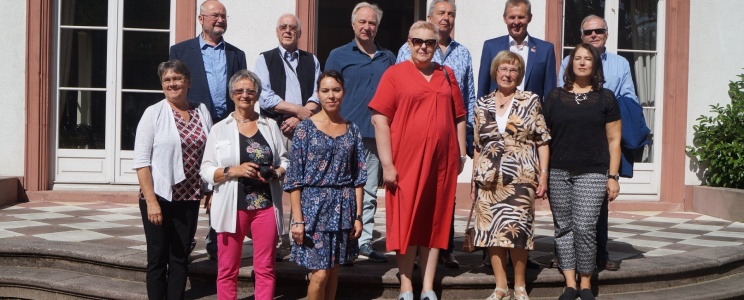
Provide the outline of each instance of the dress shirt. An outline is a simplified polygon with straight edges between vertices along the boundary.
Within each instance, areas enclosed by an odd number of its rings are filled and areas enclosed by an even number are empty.
[[[219,118],[226,116],[227,105],[226,100],[227,91],[223,88],[227,86],[227,62],[225,52],[225,44],[224,39],[214,46],[206,43],[200,35],[199,41],[205,70],[210,92],[213,102],[215,114]]]
[[[527,35],[520,45],[516,44],[518,43],[509,35],[509,41],[510,51],[519,55],[523,58],[524,64],[524,68],[526,69],[529,53],[528,41],[529,37]],[[524,87],[527,79],[523,77],[521,82],[517,89],[524,92]],[[526,71],[524,75],[526,77]]]
[[[344,101],[341,108],[341,113],[344,118],[353,122],[359,127],[363,138],[375,138],[374,128],[371,124],[371,112],[368,106],[374,95],[383,73],[395,63],[395,57],[392,52],[377,45],[377,50],[372,58],[359,48],[353,39],[351,42],[335,49],[331,52],[326,62],[325,69],[338,71],[343,75],[345,82],[345,90]]]
[[[468,154],[472,156],[472,138],[474,114],[474,104],[476,100],[472,66],[472,59],[469,51],[466,47],[450,38],[450,42],[443,53],[438,45],[437,46],[432,61],[441,65],[448,66],[453,69],[455,77],[459,85],[467,112],[467,118],[466,122],[468,137],[467,150]],[[411,53],[408,43],[404,43],[399,50],[396,62],[397,63],[410,59]]]
[[[603,87],[612,91],[616,98],[625,97],[632,99],[639,103],[639,100],[637,96],[630,72],[629,62],[624,57],[611,53],[605,51],[601,56],[605,82]],[[564,85],[564,73],[570,56],[568,56],[563,59],[559,73],[558,80],[558,86],[561,87]]]
[[[256,61],[254,71],[261,81],[262,89],[259,100],[260,108],[268,111],[272,111],[276,105],[283,101],[302,106],[303,100],[301,94],[301,88],[296,70],[299,62],[298,58],[299,56],[299,51],[289,52],[280,46],[278,48],[283,59],[286,78],[286,84],[285,99],[283,99],[276,94],[271,87],[270,77],[268,67],[264,55],[260,54]],[[307,102],[312,102],[319,103],[317,96],[317,83],[320,73],[320,64],[315,55],[313,55],[315,70],[315,75],[313,85],[313,92]]]

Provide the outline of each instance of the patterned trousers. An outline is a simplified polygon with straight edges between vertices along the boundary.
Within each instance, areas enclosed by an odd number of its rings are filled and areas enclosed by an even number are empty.
[[[574,173],[558,169],[551,169],[549,177],[549,195],[550,207],[554,218],[556,251],[561,269],[566,270],[576,270],[581,274],[592,274],[596,264],[596,226],[602,204],[606,197],[607,178],[604,174],[594,173]]]

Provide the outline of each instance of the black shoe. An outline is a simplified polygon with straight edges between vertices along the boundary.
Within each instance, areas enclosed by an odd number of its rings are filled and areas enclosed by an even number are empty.
[[[360,256],[367,257],[369,261],[378,262],[387,262],[388,260],[386,256],[376,251],[373,246],[369,243],[366,244],[361,246],[360,247]]]
[[[579,292],[575,289],[571,287],[566,287],[564,290],[563,294],[557,299],[560,300],[574,300],[579,296]]]
[[[599,270],[616,271],[620,269],[620,265],[621,261],[615,261],[607,259],[601,259],[597,260],[597,267]]]
[[[526,268],[529,269],[539,269],[543,266],[541,265],[530,257],[528,256],[526,264]]]
[[[442,255],[440,255],[440,263],[442,263],[445,267],[455,269],[459,268],[459,263],[456,259],[452,253],[446,253]]]
[[[591,290],[589,289],[581,289],[579,293],[579,296],[581,300],[595,300],[595,298]]]

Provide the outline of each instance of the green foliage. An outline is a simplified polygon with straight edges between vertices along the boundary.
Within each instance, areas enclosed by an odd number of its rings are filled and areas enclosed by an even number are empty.
[[[693,126],[694,131],[693,146],[687,146],[689,154],[697,159],[705,169],[703,176],[707,185],[712,186],[744,189],[744,74],[740,74],[738,81],[729,83],[729,95],[732,103],[724,106],[717,104],[711,106],[712,116],[701,115],[697,120],[699,124]]]

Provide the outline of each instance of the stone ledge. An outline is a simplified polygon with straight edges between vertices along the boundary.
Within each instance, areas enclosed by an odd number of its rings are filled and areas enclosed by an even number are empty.
[[[18,202],[24,202],[28,201],[23,186],[22,186],[20,178],[14,177],[0,177],[0,206],[6,205],[10,205],[14,204]]]
[[[688,186],[687,190],[692,194],[686,196],[692,199],[686,202],[691,203],[691,210],[698,213],[732,221],[744,222],[744,190],[740,189],[736,189],[704,186]]]

